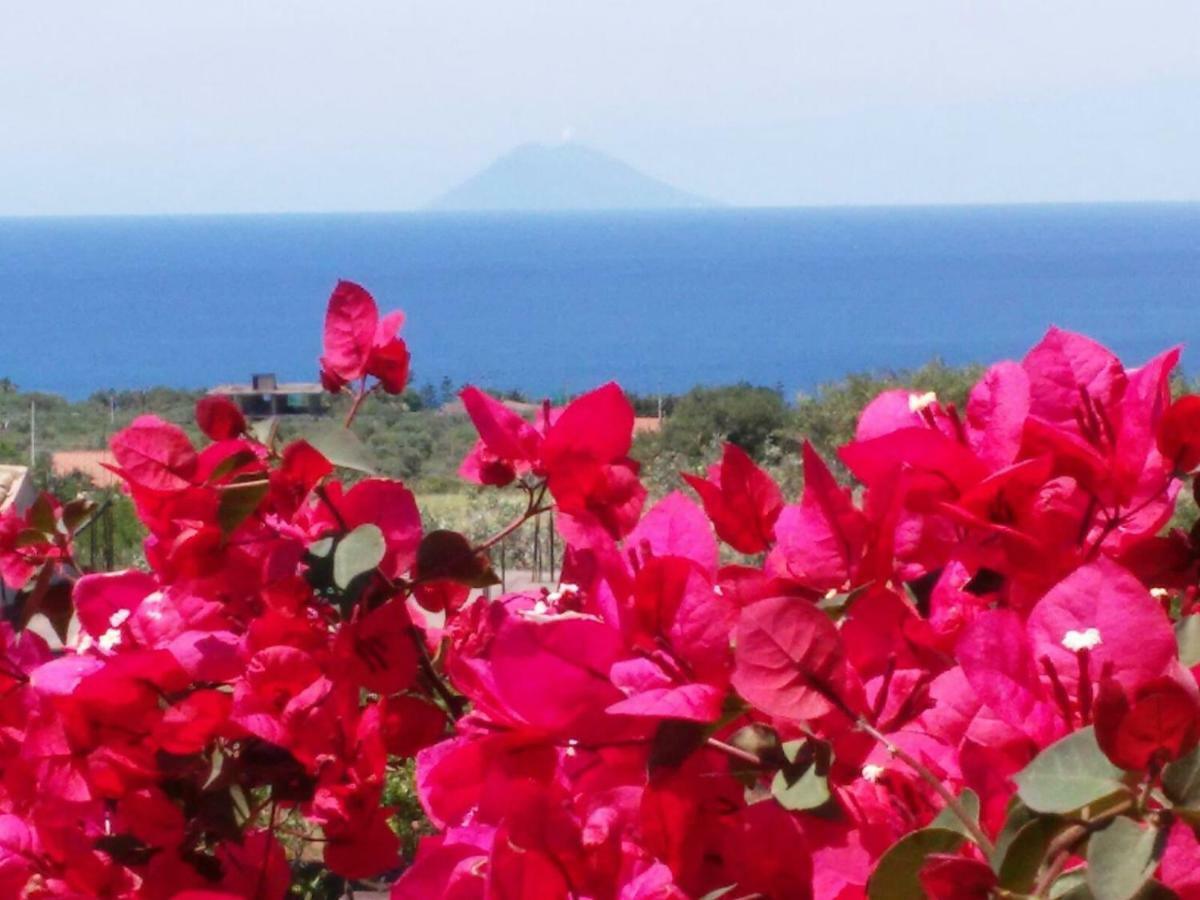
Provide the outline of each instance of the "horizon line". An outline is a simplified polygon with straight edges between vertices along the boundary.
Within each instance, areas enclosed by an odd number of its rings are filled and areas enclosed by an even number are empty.
[[[987,209],[991,208],[1072,207],[1197,206],[1200,202],[1198,198],[1178,199],[955,201],[942,202],[930,201],[899,202],[776,204],[752,204],[716,203],[691,207],[617,207],[611,208],[546,210],[515,208],[509,209],[441,210],[425,206],[390,209],[272,210],[226,211],[187,211],[8,213],[0,212],[0,222],[45,220],[255,218],[336,216],[341,217],[426,216],[438,218],[450,218],[522,216],[526,217],[605,216],[638,214],[683,216],[710,213],[790,211]]]

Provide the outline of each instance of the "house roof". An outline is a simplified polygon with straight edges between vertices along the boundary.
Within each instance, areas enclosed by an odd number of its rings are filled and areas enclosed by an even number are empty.
[[[656,416],[639,416],[634,419],[633,435],[645,433],[656,433],[661,430],[663,420]]]
[[[117,465],[114,455],[108,450],[71,450],[51,453],[51,470],[56,476],[64,477],[76,473],[84,475],[98,488],[109,488],[121,484],[121,479],[103,465]]]
[[[255,387],[251,384],[227,384],[215,386],[207,392],[211,395],[234,396],[241,396],[245,395],[258,396],[295,395],[320,394],[324,392],[323,386],[318,383],[296,382],[279,382],[273,389],[265,390]]]

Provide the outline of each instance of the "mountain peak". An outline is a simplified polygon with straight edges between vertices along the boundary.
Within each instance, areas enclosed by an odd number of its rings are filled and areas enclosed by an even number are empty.
[[[640,172],[622,161],[590,147],[572,142],[554,144],[527,143],[508,151],[482,170],[437,199],[431,207],[438,210],[519,211],[544,211],[695,208],[716,205]]]

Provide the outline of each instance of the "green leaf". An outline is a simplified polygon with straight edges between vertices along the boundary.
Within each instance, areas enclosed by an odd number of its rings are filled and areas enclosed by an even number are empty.
[[[301,436],[335,466],[371,474],[378,474],[378,465],[370,451],[353,432],[345,428],[325,425],[307,430]]]
[[[951,829],[930,827],[916,831],[904,836],[889,848],[879,860],[868,882],[868,900],[925,900],[925,894],[920,885],[919,872],[929,854],[954,852],[964,842],[964,836],[959,832]]]
[[[1054,881],[1049,893],[1050,900],[1093,900],[1091,893],[1087,886],[1086,879],[1086,867],[1082,867],[1064,874]]]
[[[954,812],[947,805],[929,825],[934,828],[944,828],[958,831],[965,836],[971,837],[966,827]],[[978,796],[972,789],[967,789],[958,798],[961,805],[974,823],[978,824],[980,809],[980,801]]]
[[[79,495],[74,499],[64,504],[62,511],[62,521],[67,532],[74,533],[97,508],[98,504],[86,495]]]
[[[830,800],[831,795],[826,776],[818,772],[817,766],[811,765],[801,774],[793,779],[783,770],[776,772],[771,785],[771,793],[784,808],[793,811],[815,809],[824,805]]]
[[[1200,615],[1190,615],[1182,618],[1175,626],[1175,630],[1179,651],[1180,660],[1184,666],[1190,668],[1200,664]]]
[[[332,537],[326,537],[317,540],[308,545],[308,553],[317,558],[323,559],[329,557],[334,548],[335,542]]]
[[[1023,803],[1018,796],[1014,795],[1009,802],[1006,814],[1006,818],[1001,830],[996,839],[994,850],[989,861],[993,869],[997,871],[1007,852],[1009,846],[1023,827],[1036,818],[1036,814]]]
[[[1096,900],[1131,900],[1146,886],[1157,866],[1163,843],[1158,828],[1144,826],[1127,817],[1117,817],[1109,826],[1093,835],[1089,840],[1087,855],[1088,866],[1087,884]]]
[[[1027,822],[1015,835],[1002,858],[998,871],[999,886],[1017,893],[1029,893],[1035,885],[1039,871],[1051,842],[1068,824],[1058,817],[1040,817]]]
[[[216,485],[231,473],[247,466],[256,464],[258,460],[256,454],[249,450],[242,450],[231,454],[223,459],[213,469],[206,479],[206,483],[210,485]]]
[[[448,530],[435,530],[425,535],[418,549],[416,571],[421,579],[448,579],[470,587],[481,588],[500,583],[500,579],[495,574],[486,553],[475,551],[469,541],[460,533]]]
[[[1200,746],[1190,753],[1168,764],[1163,770],[1162,777],[1164,792],[1176,807],[1200,811]]]
[[[1024,769],[1014,776],[1020,798],[1033,811],[1048,813],[1065,813],[1080,809],[1124,788],[1121,780],[1123,773],[1106,758],[1097,743],[1091,726],[1072,733],[1046,748]]]
[[[372,524],[364,524],[345,535],[339,542],[334,552],[333,571],[335,585],[343,590],[347,589],[356,578],[375,569],[383,559],[386,549],[385,539],[380,529]]]
[[[217,519],[223,533],[227,535],[231,533],[248,518],[252,515],[268,492],[269,481],[260,475],[253,475],[241,481],[237,481],[221,487],[218,503]]]

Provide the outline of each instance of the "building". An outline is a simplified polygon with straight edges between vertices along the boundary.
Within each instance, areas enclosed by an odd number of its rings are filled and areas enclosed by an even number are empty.
[[[224,396],[234,401],[247,418],[267,418],[273,416],[300,415],[323,415],[327,408],[323,401],[324,389],[320,383],[290,382],[279,382],[273,373],[252,374],[250,384],[229,384],[216,386],[208,391],[210,395]]]

